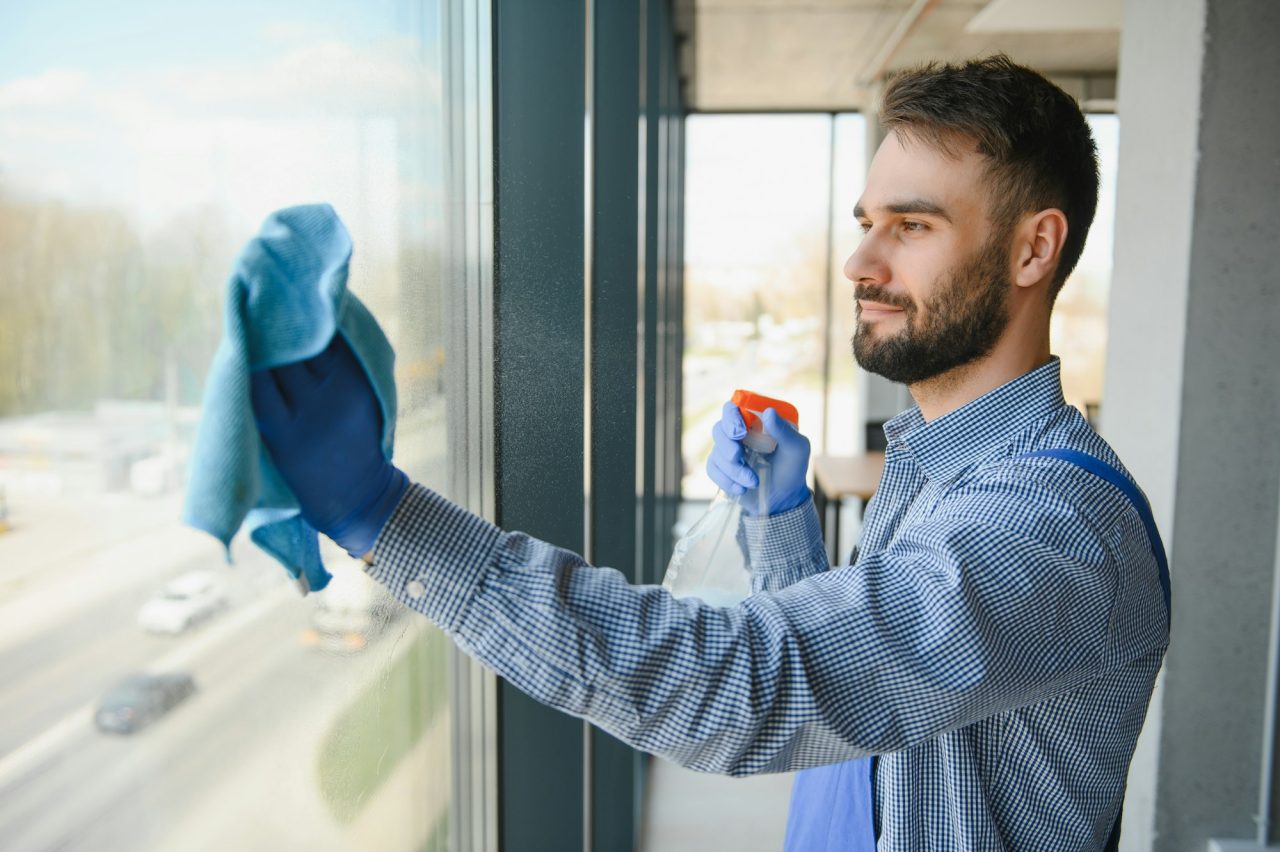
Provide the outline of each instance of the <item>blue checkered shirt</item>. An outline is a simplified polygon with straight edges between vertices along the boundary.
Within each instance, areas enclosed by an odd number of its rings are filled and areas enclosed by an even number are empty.
[[[446,630],[461,648],[540,701],[589,720],[634,746],[695,769],[735,775],[796,770],[876,754],[875,808],[880,850],[1094,850],[1104,845],[1121,803],[1128,766],[1168,640],[1168,621],[1156,564],[1139,514],[1117,488],[1061,459],[1019,457],[1038,448],[1073,448],[1120,467],[1115,454],[1062,397],[1057,358],[932,423],[913,408],[888,423],[885,475],[867,510],[855,565],[833,569],[827,562],[812,502],[765,521],[745,522],[756,593],[734,608],[718,608],[650,586],[633,586],[616,570],[591,567],[575,554],[517,532],[505,532],[420,486],[411,486],[377,543],[370,572],[401,600]]]

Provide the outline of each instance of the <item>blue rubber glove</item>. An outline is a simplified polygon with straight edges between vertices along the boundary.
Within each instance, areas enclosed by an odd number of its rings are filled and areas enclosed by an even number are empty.
[[[280,474],[297,499],[304,520],[357,558],[369,553],[408,485],[408,478],[385,458],[381,449],[382,417],[378,401],[360,363],[339,333],[322,353],[308,360],[251,373],[251,397],[259,432]]]
[[[797,507],[810,498],[806,480],[810,449],[809,440],[771,407],[760,416],[765,432],[777,441],[777,449],[763,457],[770,464],[766,514],[775,515]],[[717,486],[728,495],[740,498],[745,513],[759,515],[759,476],[749,463],[755,451],[743,446],[742,441],[748,434],[738,406],[728,401],[722,409],[722,418],[713,427],[713,448],[707,463],[708,475]]]

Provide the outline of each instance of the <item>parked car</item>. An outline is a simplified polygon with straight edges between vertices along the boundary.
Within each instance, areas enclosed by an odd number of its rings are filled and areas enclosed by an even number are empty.
[[[302,633],[301,640],[304,645],[335,653],[351,653],[361,651],[405,611],[383,586],[370,578],[362,571],[336,560],[329,563],[333,576],[324,590],[312,596],[314,603],[310,627]]]
[[[211,617],[228,605],[227,593],[222,578],[217,572],[206,570],[186,572],[173,579],[141,608],[138,615],[138,625],[149,632],[177,634]]]
[[[106,693],[94,716],[95,725],[103,732],[117,734],[132,734],[152,723],[194,693],[196,688],[194,680],[189,673],[178,672],[159,674],[134,674],[113,685]]]

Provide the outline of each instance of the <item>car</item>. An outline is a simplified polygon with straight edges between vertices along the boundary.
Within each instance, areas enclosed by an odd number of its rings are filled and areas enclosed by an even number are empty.
[[[211,617],[228,605],[226,590],[221,577],[216,571],[198,570],[181,574],[170,581],[155,595],[143,605],[138,615],[138,625],[147,632],[177,634]]]
[[[312,596],[315,600],[310,628],[302,632],[301,640],[304,645],[333,653],[354,653],[362,650],[406,610],[379,584],[362,571],[335,561],[328,563],[332,569],[332,578],[324,590]]]
[[[135,733],[158,719],[195,692],[196,686],[192,676],[184,672],[167,673],[142,673],[131,675],[113,685],[104,696],[94,715],[96,728],[105,733],[129,735]]]

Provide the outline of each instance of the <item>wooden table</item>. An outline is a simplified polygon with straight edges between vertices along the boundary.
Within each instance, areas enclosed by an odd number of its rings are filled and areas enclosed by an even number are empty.
[[[836,551],[839,546],[840,510],[844,498],[857,497],[863,509],[878,487],[884,467],[884,452],[872,451],[859,456],[817,456],[814,460],[815,485],[814,498],[827,551],[833,565],[840,564],[840,556]],[[833,503],[834,515],[830,523],[832,534],[827,536],[828,516]]]

